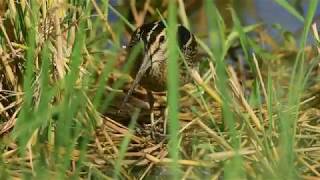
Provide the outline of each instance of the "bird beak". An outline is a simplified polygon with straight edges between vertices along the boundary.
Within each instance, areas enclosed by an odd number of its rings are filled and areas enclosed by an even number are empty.
[[[127,102],[129,97],[132,95],[133,91],[139,83],[141,79],[146,72],[151,66],[151,61],[148,54],[146,53],[148,52],[143,53],[145,54],[143,60],[142,65],[141,65],[135,78],[132,85],[131,86],[126,96],[125,97],[123,102],[121,106],[122,106]]]

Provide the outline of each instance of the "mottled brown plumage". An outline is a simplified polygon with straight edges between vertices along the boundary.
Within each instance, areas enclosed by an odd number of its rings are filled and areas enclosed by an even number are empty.
[[[157,21],[147,24],[145,24],[138,28],[133,33],[128,47],[128,54],[130,54],[132,50],[138,44],[142,42],[143,48],[142,52],[138,55],[131,71],[131,76],[135,79],[124,101],[124,104],[131,94],[135,87],[139,84],[143,86],[147,91],[155,91],[160,92],[166,90],[167,70],[168,55],[167,50],[167,34],[165,24],[161,21]],[[195,38],[193,34],[182,25],[178,25],[177,30],[177,39],[179,47],[184,57],[185,61],[189,68],[197,68],[199,63],[196,57],[197,53],[197,43]],[[191,78],[189,74],[186,66],[183,62],[183,58],[179,58],[179,74],[180,86],[190,82]]]

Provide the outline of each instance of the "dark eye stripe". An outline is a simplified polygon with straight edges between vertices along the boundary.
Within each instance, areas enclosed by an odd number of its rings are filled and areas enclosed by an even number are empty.
[[[165,36],[163,35],[162,34],[159,38],[159,43],[163,43],[165,39]]]
[[[142,38],[146,38],[149,33],[154,27],[155,26],[157,25],[156,22],[151,22],[153,23],[143,24],[140,28],[141,32],[141,36]]]
[[[152,32],[150,32],[150,34],[149,38],[147,42],[147,46],[150,47],[150,45],[154,43],[156,40],[158,36],[165,28],[165,26],[162,21],[158,21],[157,23],[156,21],[157,26],[158,27],[154,28]]]
[[[150,38],[151,36],[157,28],[158,28],[159,24],[158,22],[155,22],[154,25],[150,31],[148,31],[146,39],[147,39],[147,42],[150,42]]]

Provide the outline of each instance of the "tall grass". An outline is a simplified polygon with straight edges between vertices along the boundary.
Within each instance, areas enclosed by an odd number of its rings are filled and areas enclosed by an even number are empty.
[[[214,55],[214,60],[216,64],[217,88],[218,91],[222,100],[222,115],[224,123],[230,134],[232,147],[236,152],[240,149],[240,145],[239,132],[235,129],[236,125],[234,117],[234,112],[231,110],[233,105],[230,88],[228,85],[227,66],[226,67],[225,55],[227,50],[225,32],[225,25],[221,16],[215,5],[212,1],[206,0],[206,9],[208,25],[208,29],[209,35],[212,54]],[[224,175],[226,179],[242,178],[244,174],[243,172],[243,166],[241,158],[237,153],[230,161],[224,164],[225,171]]]
[[[299,109],[299,104],[301,101],[302,94],[305,88],[304,82],[307,81],[308,76],[305,75],[307,71],[305,67],[305,54],[304,50],[306,46],[307,39],[311,26],[315,12],[317,8],[318,1],[312,0],[314,1],[310,1],[308,11],[304,23],[304,30],[301,37],[299,49],[300,49],[296,57],[293,71],[291,77],[290,85],[289,87],[288,102],[285,108],[291,111],[287,111],[287,113],[280,112],[280,138],[281,146],[279,166],[281,170],[279,173],[284,177],[292,178],[298,178],[298,173],[294,166],[295,154],[293,150],[295,142],[295,138]]]

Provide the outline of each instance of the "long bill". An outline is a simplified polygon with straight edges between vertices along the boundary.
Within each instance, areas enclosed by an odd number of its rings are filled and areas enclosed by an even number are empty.
[[[133,91],[139,83],[144,74],[146,73],[147,69],[149,69],[151,65],[151,61],[147,53],[145,53],[142,64],[141,65],[135,78],[134,81],[125,97],[120,107],[123,107],[124,105],[128,100],[131,95],[132,95]]]

